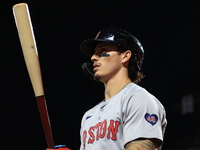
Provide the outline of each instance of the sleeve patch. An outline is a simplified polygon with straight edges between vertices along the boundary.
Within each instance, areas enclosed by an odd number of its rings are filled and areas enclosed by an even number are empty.
[[[155,125],[157,123],[158,119],[157,115],[153,114],[151,115],[148,113],[146,113],[144,117],[146,121],[153,125]]]

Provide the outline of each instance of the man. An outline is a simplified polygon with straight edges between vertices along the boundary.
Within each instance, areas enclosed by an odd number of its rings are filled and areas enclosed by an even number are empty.
[[[93,67],[91,72],[91,66],[87,63],[83,64],[83,69],[88,77],[103,83],[105,87],[105,99],[94,107],[85,113],[82,119],[80,134],[81,136],[81,143],[80,150],[151,150],[160,149],[163,142],[164,131],[167,123],[166,120],[166,116],[164,108],[160,102],[152,95],[143,88],[137,85],[143,77],[143,74],[140,72],[144,56],[144,51],[142,46],[138,39],[128,32],[124,30],[115,28],[108,28],[100,31],[94,39],[86,40],[81,43],[81,51],[86,55],[90,57],[93,63]]]

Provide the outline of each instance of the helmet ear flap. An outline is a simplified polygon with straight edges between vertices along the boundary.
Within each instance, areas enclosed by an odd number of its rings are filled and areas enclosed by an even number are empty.
[[[82,69],[86,77],[87,77],[92,80],[94,79],[94,72],[92,68],[93,68],[91,63],[85,62],[87,63],[83,63],[82,65]]]

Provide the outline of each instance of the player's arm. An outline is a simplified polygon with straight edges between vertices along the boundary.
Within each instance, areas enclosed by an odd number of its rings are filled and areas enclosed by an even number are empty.
[[[139,139],[132,141],[128,143],[125,145],[125,149],[123,150],[156,150],[158,146],[158,140],[154,139]]]

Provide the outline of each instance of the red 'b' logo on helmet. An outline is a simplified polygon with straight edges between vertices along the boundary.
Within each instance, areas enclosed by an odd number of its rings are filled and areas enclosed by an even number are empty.
[[[99,31],[96,36],[95,39],[96,40],[101,32],[102,31]]]

